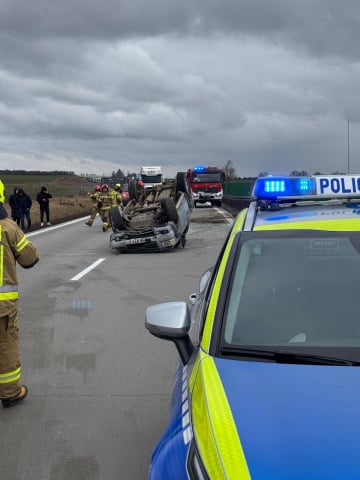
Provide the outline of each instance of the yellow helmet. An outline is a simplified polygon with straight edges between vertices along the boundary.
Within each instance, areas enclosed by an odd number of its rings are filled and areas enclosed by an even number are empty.
[[[2,205],[5,201],[5,187],[2,181],[0,179],[0,203],[2,203]]]
[[[116,183],[115,187],[117,188],[121,188],[121,184],[120,183]]]

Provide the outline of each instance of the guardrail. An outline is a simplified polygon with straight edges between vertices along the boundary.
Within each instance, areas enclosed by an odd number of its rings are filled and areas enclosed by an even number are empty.
[[[243,209],[248,207],[250,202],[250,197],[239,197],[224,195],[223,197],[222,204],[223,208],[228,211],[233,215],[235,215]]]

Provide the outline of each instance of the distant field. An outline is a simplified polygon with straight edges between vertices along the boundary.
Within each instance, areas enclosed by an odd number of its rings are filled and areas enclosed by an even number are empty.
[[[36,195],[40,191],[42,186],[46,186],[53,197],[50,202],[50,212],[51,222],[54,224],[68,220],[90,215],[92,205],[87,193],[93,191],[94,185],[83,178],[75,175],[41,175],[5,174],[0,177],[5,186],[5,206],[10,216],[10,210],[8,204],[8,199],[15,187],[21,187],[32,198],[33,204],[31,211],[32,222],[34,230],[40,226],[39,206],[36,200]]]
[[[89,188],[92,188],[93,184],[92,184],[81,177],[76,175],[44,175],[2,174],[0,178],[5,185],[7,196],[10,195],[15,187],[21,187],[31,196],[35,196],[44,184],[53,195],[62,196],[77,196],[86,194]]]

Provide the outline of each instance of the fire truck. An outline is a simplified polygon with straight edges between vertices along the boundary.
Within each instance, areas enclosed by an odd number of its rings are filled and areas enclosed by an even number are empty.
[[[192,191],[194,200],[194,207],[199,203],[203,204],[209,202],[213,206],[221,207],[223,194],[222,184],[224,180],[224,172],[220,167],[212,166],[204,167],[206,166],[195,166],[194,168],[187,171],[187,174]]]

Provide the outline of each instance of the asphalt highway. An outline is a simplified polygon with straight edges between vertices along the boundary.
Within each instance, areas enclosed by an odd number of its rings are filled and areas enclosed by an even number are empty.
[[[232,223],[232,216],[221,209],[205,206],[194,209],[185,247],[164,253],[120,254],[109,248],[109,233],[103,233],[99,218],[90,229],[81,219],[27,234],[40,250],[41,260],[31,271],[18,268],[20,290],[20,329],[23,381],[29,388],[29,396],[23,403],[9,409],[0,409],[0,432],[2,444],[0,455],[0,479],[27,480],[146,480],[152,449],[166,424],[177,354],[174,344],[152,337],[144,327],[145,308],[152,304],[176,300],[186,300],[197,288],[200,275],[214,263]]]

